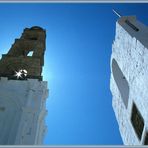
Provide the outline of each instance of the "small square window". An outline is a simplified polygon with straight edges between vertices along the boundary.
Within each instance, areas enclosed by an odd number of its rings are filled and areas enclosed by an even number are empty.
[[[148,132],[146,132],[144,141],[144,145],[148,145]]]
[[[136,133],[139,139],[140,141],[141,139],[144,126],[144,120],[138,109],[135,104],[136,103],[133,103],[132,112],[131,118],[131,122]]]
[[[32,38],[29,39],[31,40],[37,40],[37,38],[36,37],[32,37]]]

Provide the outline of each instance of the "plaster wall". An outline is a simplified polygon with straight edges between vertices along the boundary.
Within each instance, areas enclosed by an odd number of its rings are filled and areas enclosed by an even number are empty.
[[[47,112],[46,107],[46,99],[48,96],[47,82],[43,81],[40,81],[36,79],[20,80],[9,80],[5,77],[1,77],[0,80],[0,134],[0,143],[1,145],[5,144],[9,145],[16,144],[26,145],[37,144],[41,144],[43,143],[43,139],[47,129],[45,125],[45,117]]]
[[[135,19],[137,18],[130,16],[132,17],[122,17],[117,21],[116,26],[116,32],[115,39],[112,46],[112,52],[110,64],[111,69],[110,88],[113,96],[112,103],[116,118],[118,123],[121,136],[125,145],[144,145],[145,135],[148,130],[148,65],[148,28],[140,22]],[[142,134],[141,139],[139,139],[131,122],[132,111],[133,103],[135,103],[141,115],[144,120],[144,126]],[[135,31],[123,21],[128,18],[139,30],[138,32]]]

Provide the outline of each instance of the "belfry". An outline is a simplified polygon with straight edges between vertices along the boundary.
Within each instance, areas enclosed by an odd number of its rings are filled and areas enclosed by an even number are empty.
[[[46,99],[48,96],[47,82],[42,80],[42,68],[44,64],[44,55],[45,49],[46,31],[40,27],[36,26],[24,29],[24,31],[19,39],[15,39],[14,43],[10,49],[7,54],[2,55],[0,62],[0,145],[15,145],[19,144],[23,145],[42,144],[47,128],[45,125],[45,117],[47,113],[46,106]]]
[[[44,63],[44,59],[45,43],[46,34],[44,30],[42,28],[35,26],[31,28],[30,29],[26,28],[23,33],[20,39],[15,39],[15,43],[14,43],[9,51],[6,55],[2,55],[2,58],[0,62],[0,76],[3,77],[7,77],[10,79],[15,79],[13,75],[15,71],[17,71],[21,69],[26,69],[27,71],[27,77],[25,78],[30,78],[42,80],[41,74],[42,70],[42,67]],[[32,52],[32,56],[28,56],[30,52]]]

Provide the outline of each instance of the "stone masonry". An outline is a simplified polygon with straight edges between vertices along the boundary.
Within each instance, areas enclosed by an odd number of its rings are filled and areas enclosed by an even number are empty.
[[[44,57],[45,45],[45,41],[46,35],[45,30],[40,27],[36,26],[33,27],[24,29],[24,31],[20,39],[15,39],[15,41],[8,53],[4,55],[2,55],[2,58],[0,62],[0,76],[7,77],[10,79],[15,79],[13,76],[14,72],[20,70],[18,69],[23,69],[27,70],[28,74],[27,77],[30,78],[37,78],[41,80],[42,80],[42,76],[41,75],[42,71],[42,67],[44,64]],[[28,56],[28,54],[31,50],[33,53],[33,55],[32,56]]]

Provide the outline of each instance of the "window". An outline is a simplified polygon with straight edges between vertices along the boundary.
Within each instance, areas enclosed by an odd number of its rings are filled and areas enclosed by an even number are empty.
[[[148,133],[147,131],[145,137],[144,141],[144,145],[148,145]]]
[[[29,51],[27,55],[28,56],[33,56],[33,51]]]
[[[140,141],[141,139],[144,126],[144,122],[143,118],[140,113],[135,104],[134,102],[132,108],[131,122],[136,133]]]
[[[37,40],[37,38],[35,37],[33,37],[28,39],[32,40]]]
[[[125,20],[125,23],[129,26],[134,30],[135,30],[136,32],[140,30],[128,20]]]
[[[112,70],[114,79],[120,92],[121,96],[121,97],[126,108],[127,108],[128,104],[129,93],[129,89],[128,80],[127,82],[126,78],[122,72],[119,66],[118,65],[118,64],[114,58],[112,61]]]

